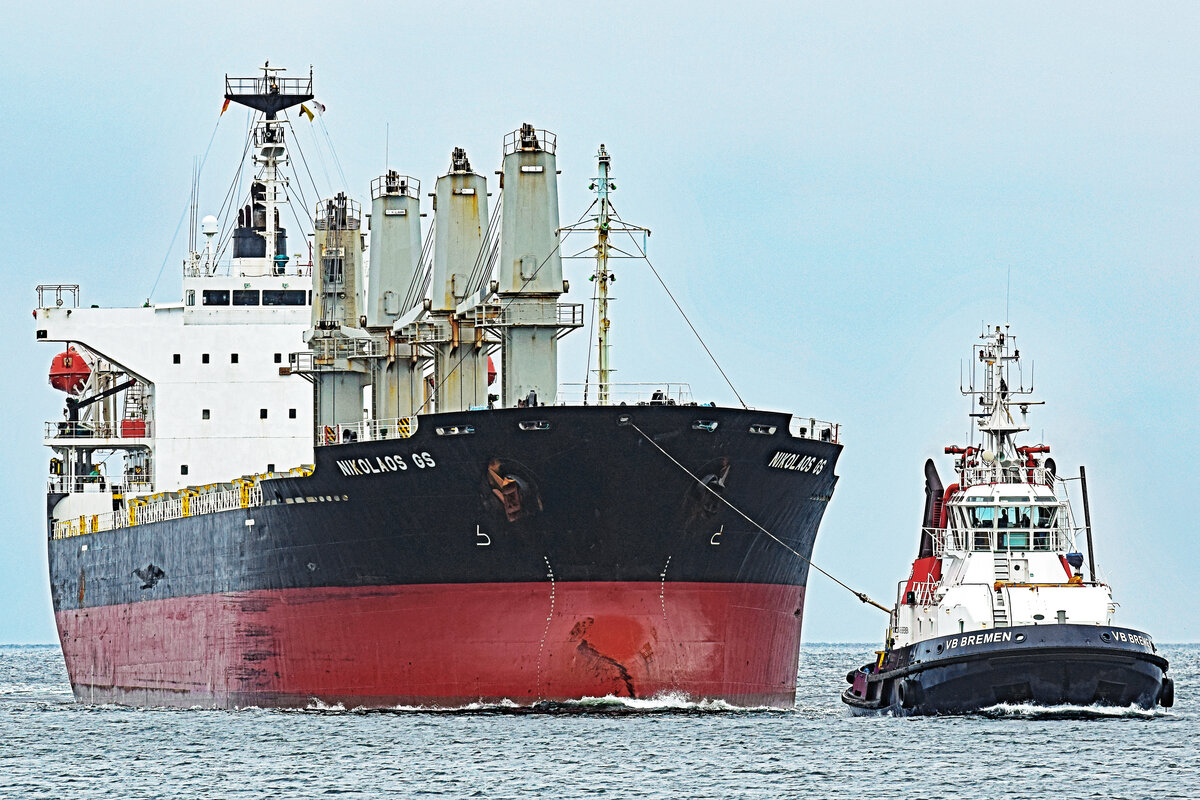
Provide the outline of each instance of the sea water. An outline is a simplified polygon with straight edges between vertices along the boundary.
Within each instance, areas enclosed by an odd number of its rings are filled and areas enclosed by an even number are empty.
[[[1200,798],[1200,645],[1162,645],[1176,683],[1176,707],[1166,710],[1001,706],[965,718],[850,718],[839,698],[846,672],[870,657],[869,645],[803,645],[795,709],[744,709],[672,696],[637,702],[608,697],[530,711],[508,706],[469,706],[452,712],[409,709],[366,711],[318,706],[300,711],[147,710],[74,703],[58,647],[0,647],[0,798],[405,798],[954,798]]]

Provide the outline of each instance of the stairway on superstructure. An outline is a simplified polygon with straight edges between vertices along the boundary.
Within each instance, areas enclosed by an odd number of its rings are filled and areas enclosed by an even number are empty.
[[[1007,553],[994,552],[995,596],[993,604],[993,624],[996,628],[1009,626],[1009,619],[1004,599],[1002,583],[1007,583],[1010,578],[1010,571]]]

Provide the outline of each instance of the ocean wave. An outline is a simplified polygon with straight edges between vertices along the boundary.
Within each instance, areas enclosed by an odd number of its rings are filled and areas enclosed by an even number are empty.
[[[994,718],[1031,719],[1118,719],[1122,718],[1141,719],[1151,719],[1174,716],[1170,712],[1160,708],[1145,709],[1138,706],[1064,705],[1045,706],[1028,703],[1000,703],[980,710],[975,715]]]
[[[314,697],[302,710],[310,713],[333,714],[407,713],[448,715],[459,714],[665,714],[751,713],[791,713],[797,710],[758,706],[738,706],[722,700],[695,699],[683,693],[666,692],[647,698],[634,698],[611,695],[596,697],[589,696],[573,700],[552,701],[544,700],[524,706],[506,698],[497,702],[478,701],[456,706],[399,705],[383,708],[347,707],[341,703],[328,704]]]

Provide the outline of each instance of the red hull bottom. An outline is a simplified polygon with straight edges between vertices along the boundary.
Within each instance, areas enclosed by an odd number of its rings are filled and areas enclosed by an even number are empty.
[[[649,698],[669,693],[748,706],[790,707],[794,701],[804,588],[765,584],[561,582],[557,583],[458,584],[262,591],[188,597],[57,612],[56,617],[68,671],[77,700],[142,705],[241,707],[303,707],[317,702],[348,707],[459,706],[474,702],[530,704],[602,696]]]

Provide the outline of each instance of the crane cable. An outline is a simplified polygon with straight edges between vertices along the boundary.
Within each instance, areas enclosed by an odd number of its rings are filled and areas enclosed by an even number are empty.
[[[864,592],[857,591],[850,586],[817,565],[747,515],[722,495],[705,483],[635,424],[631,420],[629,425],[671,461],[701,486],[756,528],[785,549],[805,562],[811,567],[853,594],[862,602],[875,607],[889,614],[892,610],[872,599]]]

